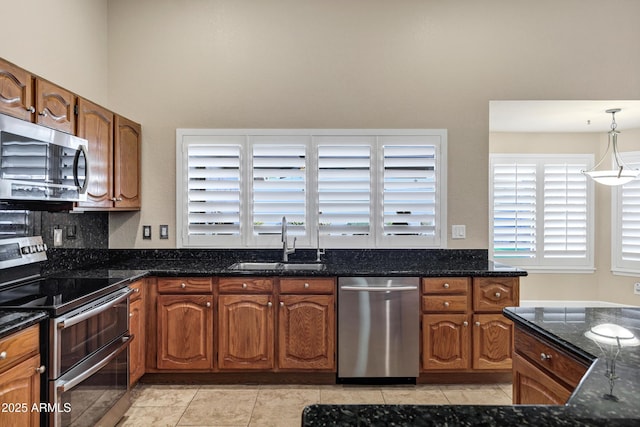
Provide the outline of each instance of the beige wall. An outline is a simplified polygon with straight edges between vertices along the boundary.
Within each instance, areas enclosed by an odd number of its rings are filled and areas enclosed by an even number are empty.
[[[143,124],[143,210],[138,213],[111,214],[110,246],[114,248],[175,248],[175,129],[184,127],[295,128],[447,128],[449,133],[448,223],[467,225],[467,240],[448,240],[450,248],[486,248],[488,244],[488,100],[549,99],[640,99],[639,2],[622,0],[539,0],[535,2],[500,0],[400,0],[71,0],[22,2],[1,0],[3,15],[22,18],[4,20],[0,55]],[[582,279],[561,277],[539,284],[548,299],[561,294],[574,299]],[[629,299],[628,279],[615,278],[591,287],[587,297],[605,298],[615,288],[615,300]],[[171,240],[156,239],[158,224],[170,224]],[[154,226],[154,240],[144,241],[140,239],[142,223]],[[562,280],[576,284],[559,291],[552,283]],[[608,233],[603,215],[598,241],[606,241],[600,233]],[[52,28],[63,34],[58,43],[52,42]],[[602,255],[597,261],[599,269],[609,261]],[[614,68],[608,58],[617,58]]]
[[[26,1],[0,0],[1,26],[0,56],[36,74],[100,104],[106,105],[108,101],[107,80],[108,67],[107,34],[107,0],[32,0]]]
[[[640,305],[640,296],[633,295],[633,283],[640,281],[639,277],[612,275],[611,267],[611,188],[596,184],[595,189],[595,272],[582,274],[564,274],[532,273],[521,279],[521,300],[561,300],[606,301],[624,304]],[[606,150],[607,137],[605,133],[490,133],[490,153],[594,153],[594,161],[598,161]],[[640,129],[625,129],[619,124],[621,132],[619,142],[621,151],[640,151]]]

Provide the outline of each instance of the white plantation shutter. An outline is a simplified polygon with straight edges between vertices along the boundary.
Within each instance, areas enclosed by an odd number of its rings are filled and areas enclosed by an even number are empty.
[[[186,144],[186,163],[183,169],[186,186],[186,193],[181,195],[187,199],[182,203],[185,209],[186,219],[183,223],[185,239],[192,245],[207,245],[214,241],[226,244],[238,244],[241,240],[241,224],[242,208],[241,185],[242,181],[241,172],[241,144],[244,138],[230,137],[216,137],[209,142]]]
[[[318,159],[317,186],[320,233],[323,238],[336,240],[347,237],[352,244],[356,238],[366,242],[371,234],[372,172],[371,166],[373,149],[375,142],[375,137],[343,136],[336,137],[326,136],[313,139],[317,144]]]
[[[436,235],[436,219],[438,204],[436,189],[438,184],[436,180],[436,146],[425,142],[422,137],[383,137],[381,143],[383,174],[382,202],[383,210],[382,237],[386,239],[401,236],[403,240],[428,238],[433,239]]]
[[[252,180],[253,232],[254,236],[281,235],[282,216],[285,216],[288,224],[288,236],[304,236],[307,224],[306,217],[307,205],[306,201],[307,189],[306,145],[303,143],[293,144],[289,142],[293,139],[301,139],[294,137],[260,137],[254,139],[252,160],[253,164],[252,170],[253,175]],[[269,140],[268,144],[263,142]]]
[[[612,188],[613,217],[612,238],[612,268],[614,272],[636,274],[640,273],[640,179],[636,179],[622,186]],[[622,153],[624,162],[631,168],[640,169],[640,151],[631,153]]]
[[[588,254],[588,223],[587,200],[588,195],[587,178],[581,171],[587,169],[587,164],[554,163],[544,165],[544,258],[585,258]]]
[[[491,233],[494,258],[513,265],[542,270],[588,270],[593,268],[593,184],[581,173],[592,165],[592,156],[578,155],[504,155],[492,154],[490,171],[491,213],[492,222]]]
[[[282,216],[286,217],[289,237],[297,237],[297,248],[316,247],[319,240],[322,247],[442,247],[446,239],[446,172],[443,167],[446,163],[446,130],[314,130],[296,129],[252,130],[178,129],[176,133],[176,210],[179,247],[281,247]]]
[[[536,258],[536,164],[529,162],[519,162],[514,159],[501,159],[492,163],[493,227],[493,256],[497,258]]]

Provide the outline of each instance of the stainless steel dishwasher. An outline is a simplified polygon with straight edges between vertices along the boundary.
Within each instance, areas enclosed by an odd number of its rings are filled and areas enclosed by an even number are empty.
[[[414,382],[419,373],[419,324],[420,320],[419,277],[340,277],[338,281],[339,288],[338,301],[338,382]]]

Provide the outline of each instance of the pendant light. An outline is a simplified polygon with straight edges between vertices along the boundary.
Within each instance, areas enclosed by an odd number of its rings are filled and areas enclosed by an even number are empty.
[[[630,168],[622,160],[618,151],[617,144],[617,137],[620,132],[616,129],[617,125],[615,121],[615,114],[622,110],[618,108],[605,110],[605,112],[612,115],[611,129],[608,133],[608,144],[606,152],[600,160],[594,167],[587,171],[582,172],[589,176],[598,183],[610,186],[622,185],[631,181],[640,174],[640,170]],[[615,169],[605,170],[596,170],[603,162],[606,158],[611,148],[613,157],[615,164]]]

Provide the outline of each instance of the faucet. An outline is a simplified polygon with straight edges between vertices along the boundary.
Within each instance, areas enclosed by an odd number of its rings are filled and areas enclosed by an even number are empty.
[[[283,245],[283,262],[288,262],[288,255],[295,253],[296,247],[295,249],[296,237],[294,237],[293,244],[292,248],[288,248],[287,235],[287,223],[286,218],[284,215],[282,218],[282,223],[281,238]]]

